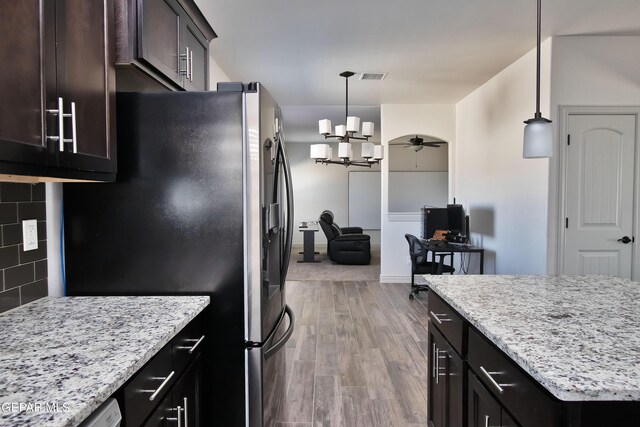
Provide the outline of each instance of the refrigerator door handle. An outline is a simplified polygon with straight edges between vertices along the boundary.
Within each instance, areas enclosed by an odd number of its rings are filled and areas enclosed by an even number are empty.
[[[267,360],[281,349],[287,342],[291,336],[294,330],[295,322],[295,318],[292,310],[287,304],[284,311],[288,316],[290,320],[287,330],[283,336],[275,343],[268,349],[264,351],[264,359]]]
[[[287,218],[286,231],[285,250],[283,256],[281,268],[281,279],[284,284],[288,270],[291,251],[293,233],[294,207],[292,180],[290,166],[284,146],[284,139],[282,130],[280,130],[279,135],[280,140],[278,145],[280,154],[282,158],[282,163],[287,194]]]

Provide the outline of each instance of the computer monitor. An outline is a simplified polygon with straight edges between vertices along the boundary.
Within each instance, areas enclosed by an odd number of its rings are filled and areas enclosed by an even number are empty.
[[[448,230],[453,232],[457,231],[461,235],[467,235],[466,222],[466,216],[464,208],[461,204],[448,204],[446,209],[447,215]]]
[[[448,230],[448,208],[442,208],[422,207],[422,239],[428,239],[432,238],[436,230]]]

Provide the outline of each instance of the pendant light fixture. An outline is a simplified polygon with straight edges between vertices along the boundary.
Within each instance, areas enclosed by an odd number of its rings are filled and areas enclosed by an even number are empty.
[[[349,116],[348,105],[348,79],[356,73],[349,71],[344,71],[339,75],[345,78],[346,99],[345,102],[345,119],[346,125],[339,125],[335,126],[335,133],[331,135],[332,127],[331,120],[325,119],[319,121],[319,132],[325,139],[334,138],[340,141],[338,145],[338,156],[340,160],[332,160],[333,149],[329,144],[315,144],[311,145],[310,156],[316,163],[329,164],[337,164],[345,166],[355,166],[370,167],[374,164],[378,164],[383,158],[383,151],[381,145],[375,145],[367,140],[374,134],[374,122],[366,122],[362,123],[362,127],[361,136],[355,136],[360,130],[360,118],[356,116]],[[355,140],[368,141],[361,144],[361,152],[362,160],[352,160],[353,154],[353,148],[350,140]]]
[[[536,112],[533,118],[525,121],[523,152],[523,158],[540,158],[551,157],[553,153],[553,137],[551,120],[542,117],[540,110],[540,104],[541,42],[541,0],[537,0],[537,59],[536,82]]]

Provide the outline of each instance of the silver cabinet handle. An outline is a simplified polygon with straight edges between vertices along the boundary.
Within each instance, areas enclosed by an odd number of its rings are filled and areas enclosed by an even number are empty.
[[[190,50],[187,46],[186,48],[186,52],[185,54],[181,54],[180,57],[185,59],[185,68],[184,70],[180,69],[179,74],[181,75],[185,75],[187,79],[190,79]]]
[[[482,366],[479,367],[480,371],[486,378],[490,383],[500,394],[504,393],[504,391],[503,387],[506,387],[512,385],[510,384],[500,384],[497,382],[495,380],[492,376],[492,374],[499,374],[502,372],[489,372]]]
[[[190,78],[190,81],[193,82],[193,50],[191,50],[189,54],[189,64],[190,70],[189,74]]]
[[[186,48],[186,77],[189,81],[191,77],[190,70],[190,50],[187,46]]]
[[[489,427],[489,419],[490,419],[489,415],[485,415],[485,427]]]
[[[74,143],[75,137],[75,121],[74,119],[75,113],[73,112],[75,108],[75,103],[71,102],[72,109],[72,113],[64,113],[63,111],[62,117],[65,118],[71,118],[73,127],[72,130],[72,137],[73,138],[69,139],[63,137],[63,133],[61,131],[61,138],[62,142],[60,146],[60,152],[64,151],[64,143]],[[62,107],[61,110],[62,112]]]
[[[439,384],[439,377],[441,376],[440,371],[443,368],[440,365],[439,360],[442,359],[447,359],[447,354],[446,350],[442,350],[436,349],[436,356],[437,366],[435,374],[436,376],[436,384]],[[441,353],[445,354],[442,356],[439,354]],[[445,372],[444,376],[448,375]]]
[[[446,312],[445,314],[441,313],[440,314],[436,314],[432,311],[430,311],[430,315],[440,324],[441,324],[444,322],[449,322],[453,320],[444,318],[440,319],[439,316],[446,316]]]
[[[437,355],[437,348],[435,343],[433,343],[432,348],[432,378],[435,378],[436,376],[437,358],[436,353]]]
[[[64,117],[65,117],[62,97],[58,97],[58,109],[47,109],[46,112],[51,114],[57,116],[58,120],[58,136],[47,136],[47,140],[58,141],[59,143],[59,150],[64,152]]]
[[[184,406],[184,426],[187,427],[188,427],[188,401],[187,397],[185,397],[183,398]]]
[[[165,378],[163,378],[164,380],[158,388],[154,391],[152,391],[152,393],[148,400],[152,401],[155,400],[155,399],[161,391],[167,384],[175,374],[175,371],[171,371],[171,373]]]
[[[77,153],[77,142],[76,111],[76,104],[75,102],[71,102],[71,114],[70,114],[72,122],[72,139],[73,153]]]
[[[181,406],[177,406],[177,413],[178,427],[182,427],[182,423],[181,414],[182,410]]]
[[[200,344],[201,344],[205,337],[205,335],[203,335],[203,336],[199,338],[195,344],[191,347],[190,348],[188,352],[190,354],[192,354]]]
[[[436,347],[435,350],[435,376],[436,384],[439,384],[439,378],[440,374],[438,373],[440,372],[439,357],[440,350]]]

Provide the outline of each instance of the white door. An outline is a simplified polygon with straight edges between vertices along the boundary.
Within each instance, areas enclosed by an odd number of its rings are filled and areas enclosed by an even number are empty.
[[[634,167],[635,161],[636,115],[569,115],[570,143],[567,148],[565,208],[566,216],[565,225],[564,274],[606,274],[631,278],[633,247]],[[626,243],[625,235],[630,240]]]

